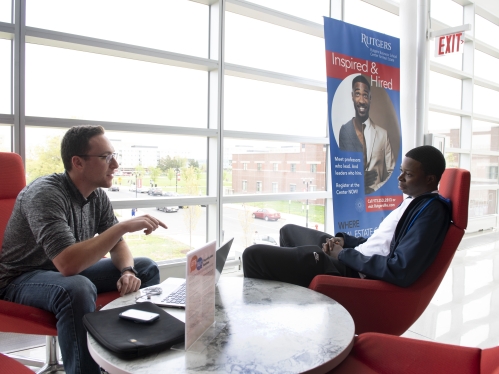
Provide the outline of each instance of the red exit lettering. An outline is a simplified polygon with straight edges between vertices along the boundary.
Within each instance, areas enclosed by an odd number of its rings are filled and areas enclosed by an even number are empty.
[[[435,53],[436,57],[452,53],[463,53],[463,47],[461,46],[464,42],[463,33],[461,32],[456,34],[444,35],[436,38],[435,43],[436,50]]]

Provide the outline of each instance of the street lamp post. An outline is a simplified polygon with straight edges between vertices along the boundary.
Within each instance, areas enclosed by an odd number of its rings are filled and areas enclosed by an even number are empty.
[[[176,192],[177,194],[178,180],[178,176],[180,171],[179,168],[175,168],[175,172],[176,186]]]
[[[313,178],[304,178],[303,180],[302,178],[303,184],[306,184],[306,192],[310,191],[309,190],[309,184],[311,184],[313,180]],[[309,201],[307,196],[306,203],[306,226],[308,229],[308,224],[309,206]]]
[[[137,183],[138,181],[138,177],[142,176],[141,175],[139,172],[135,171],[134,170],[133,174],[135,177],[135,185],[136,199],[137,197],[137,193],[138,193],[137,189],[138,187]]]
[[[135,178],[135,186],[136,198],[137,200],[137,179],[138,173],[136,172],[134,172]]]

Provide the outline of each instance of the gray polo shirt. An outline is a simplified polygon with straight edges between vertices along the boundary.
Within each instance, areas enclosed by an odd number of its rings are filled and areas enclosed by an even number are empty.
[[[66,248],[74,244],[91,238],[101,233],[118,222],[114,214],[111,203],[106,193],[98,187],[86,200],[81,194],[71,180],[67,173],[60,173],[38,178],[20,192],[15,203],[12,214],[6,228],[0,256],[0,289],[8,285],[11,280],[24,273],[39,269],[56,270],[52,260]]]

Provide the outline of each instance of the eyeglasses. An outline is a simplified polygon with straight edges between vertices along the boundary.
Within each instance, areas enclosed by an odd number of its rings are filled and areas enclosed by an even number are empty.
[[[109,164],[113,158],[114,159],[116,160],[117,156],[117,153],[110,153],[112,154],[104,155],[76,155],[79,157],[98,157],[102,159],[105,159],[106,163]]]

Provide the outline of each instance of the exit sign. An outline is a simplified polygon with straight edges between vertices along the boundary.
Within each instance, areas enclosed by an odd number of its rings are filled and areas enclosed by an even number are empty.
[[[435,38],[435,56],[438,57],[454,53],[463,53],[464,45],[464,36],[462,32],[458,32],[456,33],[439,36]]]

